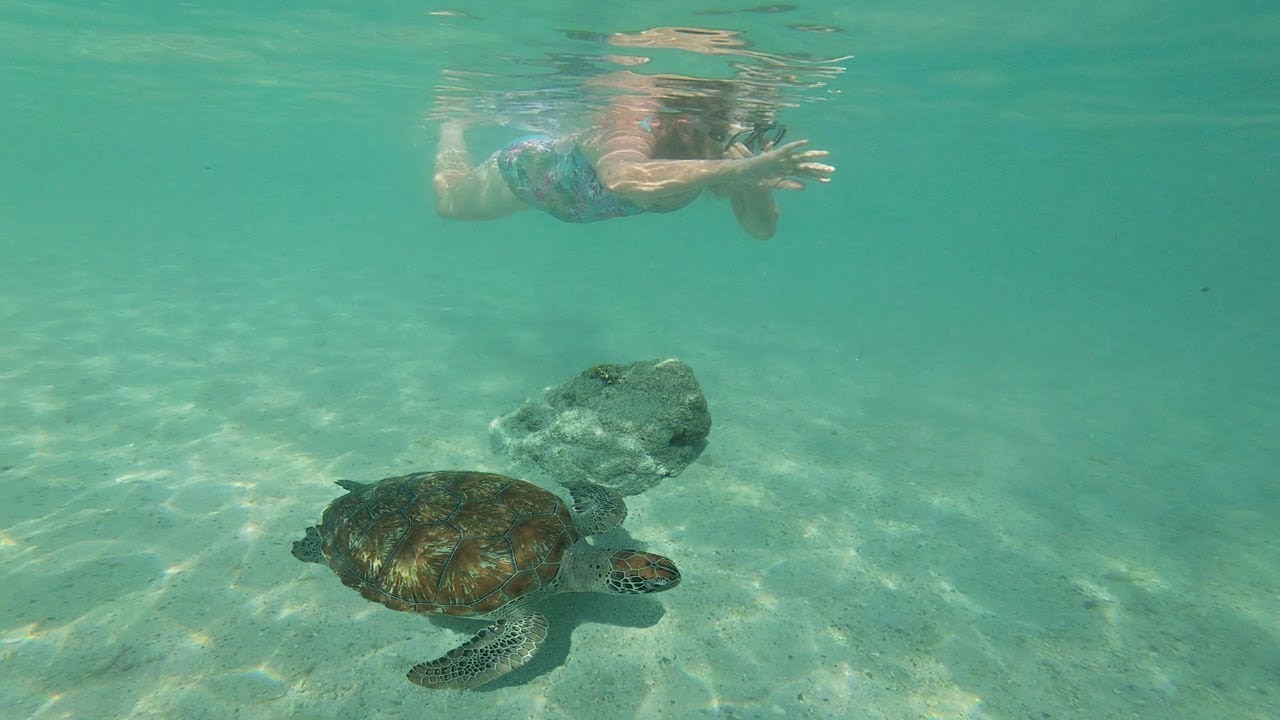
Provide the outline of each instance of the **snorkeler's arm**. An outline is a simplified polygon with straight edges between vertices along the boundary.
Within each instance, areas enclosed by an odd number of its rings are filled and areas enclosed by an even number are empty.
[[[645,204],[659,198],[688,193],[730,181],[736,175],[735,161],[718,159],[660,160],[653,159],[656,141],[652,133],[648,131],[643,117],[616,122],[611,129],[598,136],[593,146],[583,148],[592,160],[601,183],[610,192]]]
[[[597,171],[603,185],[614,194],[634,199],[645,198],[658,198],[686,193],[729,182],[734,175],[733,161],[723,160],[645,160],[606,155],[597,166]]]
[[[726,150],[725,157],[743,164],[743,171],[738,173],[736,182],[715,190],[729,197],[738,223],[747,233],[758,239],[769,240],[776,231],[779,211],[772,194],[776,190],[803,190],[806,184],[799,178],[828,182],[835,168],[824,163],[815,161],[827,158],[828,152],[802,150],[808,142],[798,141],[776,148],[766,143],[762,154],[753,156],[748,148],[741,144],[734,144]],[[758,178],[753,182],[749,181],[753,177]],[[762,170],[771,167],[772,171]]]
[[[580,148],[592,163],[602,185],[611,193],[626,197],[643,206],[665,197],[685,194],[729,181],[733,174],[732,161],[720,159],[655,159],[657,138],[651,124],[661,111],[655,103],[630,99],[628,103],[618,103],[610,108],[601,128],[580,141]]]
[[[835,168],[816,161],[825,158],[829,153],[819,150],[803,150],[809,143],[803,140],[792,142],[751,157],[697,160],[652,160],[653,137],[639,128],[628,128],[624,126],[604,137],[593,159],[600,181],[610,192],[628,197],[642,204],[648,200],[723,185],[752,185],[767,184],[779,189],[797,189],[804,186],[792,178],[814,179],[823,183],[828,182]]]
[[[714,193],[729,197],[737,223],[748,234],[757,240],[770,240],[776,232],[779,210],[774,198],[772,188],[764,185],[733,184],[711,188]],[[726,149],[725,155],[726,159],[741,159],[751,157],[753,153],[743,144],[734,144]],[[772,145],[766,145],[766,150],[772,149]]]
[[[757,187],[736,187],[728,192],[735,217],[740,227],[748,234],[757,240],[770,240],[776,232],[779,210],[770,190]]]

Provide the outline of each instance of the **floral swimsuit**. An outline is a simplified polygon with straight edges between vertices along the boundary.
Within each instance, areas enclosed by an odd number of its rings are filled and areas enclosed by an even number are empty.
[[[566,150],[565,143],[548,136],[535,134],[520,137],[504,146],[496,155],[499,172],[512,192],[526,203],[566,222],[584,223],[645,213],[645,208],[610,192],[602,185],[593,166],[576,146]]]

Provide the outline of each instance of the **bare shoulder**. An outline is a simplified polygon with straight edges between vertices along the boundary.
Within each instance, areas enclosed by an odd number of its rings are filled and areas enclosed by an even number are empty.
[[[652,159],[656,142],[654,134],[658,120],[656,110],[646,107],[646,103],[616,103],[601,113],[594,129],[583,134],[579,140],[580,151],[594,164],[601,162],[641,162]]]

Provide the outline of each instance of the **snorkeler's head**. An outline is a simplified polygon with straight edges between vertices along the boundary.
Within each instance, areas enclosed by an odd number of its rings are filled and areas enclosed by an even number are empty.
[[[656,138],[655,157],[665,159],[714,159],[721,157],[723,142],[715,140],[717,136],[723,138],[727,129],[714,127],[698,116],[687,112],[665,116],[657,129]]]

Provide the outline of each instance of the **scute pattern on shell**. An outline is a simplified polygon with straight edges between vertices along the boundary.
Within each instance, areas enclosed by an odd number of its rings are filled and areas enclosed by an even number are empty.
[[[325,557],[341,581],[367,598],[397,610],[456,615],[481,615],[495,611],[516,598],[539,590],[556,576],[565,551],[581,537],[565,504],[554,494],[523,481],[494,474],[474,472],[428,472],[386,479],[337,498],[325,511],[319,526]]]

